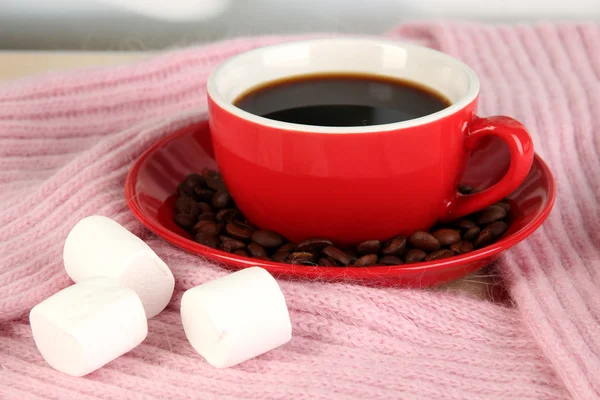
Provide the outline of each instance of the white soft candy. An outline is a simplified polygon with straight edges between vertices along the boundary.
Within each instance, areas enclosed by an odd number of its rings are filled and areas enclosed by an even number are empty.
[[[117,281],[104,277],[94,277],[66,288],[50,297],[33,308],[30,313],[30,322],[34,340],[41,354],[49,365],[59,371],[74,376],[83,376],[97,369],[139,345],[147,335],[147,321],[142,303],[134,291],[120,286]]]
[[[169,302],[172,296],[174,288],[174,278],[169,268],[154,252],[148,245],[116,222],[104,216],[91,216],[83,219],[74,226],[66,240],[63,253],[65,269],[73,281],[78,282],[94,276],[104,276],[116,279],[121,285],[132,289],[137,293],[141,300],[148,318],[152,318],[163,310]]]
[[[292,329],[289,315],[284,296],[275,280],[266,270],[253,266],[188,290],[184,294],[181,301],[181,315],[185,333],[193,348],[212,365],[219,368],[225,368],[248,360],[284,344],[291,339]]]

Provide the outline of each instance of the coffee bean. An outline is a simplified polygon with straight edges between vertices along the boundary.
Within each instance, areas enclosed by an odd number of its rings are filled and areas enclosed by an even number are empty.
[[[219,210],[228,207],[229,204],[231,200],[230,193],[225,190],[221,190],[221,189],[216,192],[212,198],[211,205],[217,210]]]
[[[201,175],[192,173],[194,174],[190,174],[185,178],[183,183],[188,187],[193,190],[197,187],[201,187],[205,185],[206,181]]]
[[[463,240],[467,241],[472,242],[476,239],[481,231],[481,229],[477,226],[473,226],[475,227],[470,228],[465,232],[463,236]]]
[[[201,221],[200,221],[193,226],[193,229],[196,231],[202,231],[204,226],[207,224],[212,224],[216,225],[216,224],[214,221],[204,220]]]
[[[435,251],[440,249],[440,243],[434,236],[427,232],[417,231],[410,236],[409,241],[412,246],[418,249],[423,250],[429,252]]]
[[[215,192],[209,189],[204,189],[200,187],[196,187],[194,190],[195,196],[199,201],[206,202],[210,202]]]
[[[503,221],[496,221],[492,223],[491,223],[484,228],[484,230],[487,230],[491,232],[495,240],[501,237],[508,229],[508,224],[507,224]]]
[[[511,207],[509,203],[505,201],[502,201],[495,204],[495,205],[503,208],[508,213],[510,211]]]
[[[247,247],[249,252],[252,256],[257,257],[267,256],[267,254],[264,248],[260,245],[256,243],[250,243]]]
[[[219,234],[223,226],[212,221],[206,220],[201,220],[203,221],[199,221],[194,227],[194,230],[199,233],[204,233],[208,234],[217,235]]]
[[[222,190],[226,190],[226,187],[224,182],[221,176],[219,175],[213,175],[215,176],[210,176],[206,178],[206,185],[210,188],[216,191]]]
[[[461,237],[460,232],[453,229],[443,228],[435,231],[432,235],[437,239],[441,246],[447,246],[460,241]]]
[[[217,171],[212,169],[207,168],[209,167],[204,167],[201,172],[201,175],[206,179],[207,179],[214,176],[218,176],[221,174]]]
[[[218,247],[219,243],[219,238],[215,235],[210,234],[206,233],[199,233],[195,235],[194,240],[198,243],[209,247],[216,248]]]
[[[315,254],[314,253],[306,252],[293,252],[295,253],[291,253],[288,259],[292,264],[302,264],[313,263],[315,258]]]
[[[215,221],[215,214],[211,212],[205,212],[201,214],[197,217],[198,221],[200,221],[204,220]]]
[[[425,257],[425,261],[431,261],[451,257],[455,255],[453,251],[448,249],[441,249],[431,253]]]
[[[259,229],[242,215],[228,192],[221,174],[214,170],[204,168],[201,174],[189,174],[177,187],[177,196],[174,207],[175,213],[174,220],[176,224],[194,235],[194,239],[199,243],[224,250],[245,257],[304,265],[340,266],[399,265],[406,263],[435,260],[469,252],[489,245],[499,239],[508,229],[506,218],[510,209],[509,201],[505,199],[479,212],[450,223],[436,226],[428,232],[415,232],[408,239],[403,236],[396,237],[382,244],[379,240],[367,240],[350,249],[342,249],[335,247],[331,240],[324,238],[310,238],[297,244],[289,243],[278,233]],[[471,187],[460,185],[459,191],[464,194],[478,192]],[[273,254],[270,258],[266,254]]]
[[[404,236],[398,236],[385,244],[381,252],[384,255],[394,255],[398,256],[403,252],[406,247],[407,241]]]
[[[356,248],[356,252],[360,255],[374,254],[378,253],[381,247],[381,242],[378,240],[368,240],[359,244]]]
[[[328,261],[331,265],[332,266],[337,267],[342,266],[341,263],[340,263],[336,261],[332,258],[328,256],[324,256],[326,257],[321,257],[324,259]]]
[[[218,211],[216,215],[216,220],[219,222],[230,222],[237,218],[241,216],[241,214],[238,209],[232,208],[226,208]]]
[[[292,252],[296,249],[296,245],[292,243],[288,243],[283,245],[279,248],[278,248],[276,252]]]
[[[411,263],[420,262],[424,260],[427,255],[428,254],[424,251],[419,249],[412,249],[406,254],[405,259],[405,263]]]
[[[354,263],[354,265],[359,266],[368,266],[377,264],[378,258],[377,254],[369,254],[361,257],[357,259]]]
[[[188,186],[183,182],[178,185],[177,190],[177,195],[180,196],[196,198],[196,194],[193,188],[188,187]]]
[[[238,239],[244,240],[248,240],[251,238],[253,231],[244,226],[239,225],[234,222],[226,223],[225,231],[231,236]]]
[[[321,266],[329,267],[331,266],[335,266],[335,264],[331,262],[328,258],[320,258],[318,261],[318,265]]]
[[[350,263],[352,263],[358,259],[358,257],[356,253],[350,249],[345,249],[343,250],[349,258]]]
[[[378,262],[379,264],[384,265],[399,265],[403,264],[403,261],[398,257],[390,255],[386,255],[386,256],[381,257]]]
[[[472,186],[462,184],[458,186],[458,191],[462,194],[469,194],[473,192],[474,190]]]
[[[322,249],[323,254],[330,257],[337,262],[344,266],[346,266],[350,264],[350,257],[343,251],[333,246],[328,246]]]
[[[456,221],[452,224],[456,227],[464,231],[466,231],[471,228],[476,227],[476,225],[472,220],[463,218]]]
[[[242,227],[250,231],[254,232],[257,228],[256,226],[247,221],[235,220],[231,222],[240,227]]]
[[[334,244],[330,240],[322,238],[310,238],[301,242],[296,245],[296,250],[302,252],[306,251],[309,252],[316,252],[328,246],[332,246]]]
[[[227,252],[232,252],[246,247],[245,243],[239,240],[232,238],[231,238],[227,240],[223,240],[223,236],[221,236],[222,243],[221,244],[222,249]]]
[[[498,220],[502,219],[507,216],[507,211],[502,207],[495,205],[491,205],[493,206],[488,207],[480,212],[477,219],[477,223],[481,225],[485,225]]]
[[[193,198],[185,196],[186,197],[179,197],[176,201],[176,208],[180,213],[187,214],[193,217],[195,217],[199,214],[199,210],[198,206],[196,202]]]
[[[182,228],[187,229],[191,228],[195,223],[196,219],[188,214],[184,214],[180,213],[175,216],[174,220],[176,224]]]
[[[260,230],[254,232],[251,237],[252,241],[262,246],[267,248],[271,248],[281,246],[283,242],[283,238],[278,234],[274,232],[264,230]]]
[[[198,207],[200,215],[201,213],[212,212],[212,208],[208,203],[204,202],[198,202],[200,203],[196,203]]]
[[[257,226],[247,219],[246,218],[243,222],[245,225],[246,226],[254,231],[259,230],[260,230]]]
[[[271,259],[276,262],[285,262],[288,258],[290,254],[290,252],[284,251],[279,251],[275,253],[274,253]]]
[[[496,221],[487,225],[481,232],[476,239],[474,244],[477,249],[481,248],[489,245],[495,241],[499,238],[505,233],[509,226],[503,221]]]
[[[471,242],[463,241],[465,242],[461,241],[451,245],[450,248],[453,251],[457,254],[464,254],[473,251],[474,247],[472,243]]]
[[[200,173],[205,179],[211,176],[219,175],[219,171],[214,170],[207,167],[204,167]]]
[[[482,230],[477,237],[474,242],[474,246],[478,249],[489,245],[490,244],[494,241],[494,237],[493,235],[490,231]]]

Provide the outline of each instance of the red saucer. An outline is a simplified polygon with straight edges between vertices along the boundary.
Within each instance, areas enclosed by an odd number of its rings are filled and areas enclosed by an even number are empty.
[[[536,155],[531,171],[521,186],[507,198],[511,207],[510,228],[502,239],[488,247],[459,256],[435,261],[395,266],[357,267],[330,267],[294,265],[263,261],[235,255],[201,245],[195,242],[173,222],[174,193],[179,182],[189,173],[201,171],[203,167],[216,168],[207,121],[203,121],[175,132],[155,144],[140,156],[133,165],[126,179],[125,193],[128,204],[135,216],[149,229],[172,244],[223,265],[236,269],[252,266],[261,266],[276,276],[305,279],[335,281],[345,280],[380,285],[401,285],[423,287],[430,286],[456,279],[482,268],[496,259],[502,251],[507,250],[533,233],[549,215],[555,200],[555,185],[551,172],[541,158]],[[499,179],[505,173],[509,159],[508,151],[501,141],[491,137],[472,153],[462,182],[477,188],[485,188]]]

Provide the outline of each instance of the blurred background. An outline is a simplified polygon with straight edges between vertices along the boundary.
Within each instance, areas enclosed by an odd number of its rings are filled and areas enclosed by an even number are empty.
[[[93,0],[0,0],[0,50],[87,50],[136,51],[177,47],[246,35],[313,32],[320,31],[351,33],[383,33],[399,23],[414,20],[449,19],[472,20],[486,22],[514,22],[587,20],[600,21],[600,0],[355,0]]]

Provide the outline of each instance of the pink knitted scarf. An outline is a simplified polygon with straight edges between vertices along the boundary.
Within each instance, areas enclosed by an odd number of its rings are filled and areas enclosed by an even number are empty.
[[[538,153],[550,164],[558,183],[557,206],[541,230],[502,257],[499,267],[516,307],[508,307],[445,292],[369,288],[355,285],[281,281],[290,309],[295,336],[288,345],[233,368],[217,371],[201,359],[186,341],[178,312],[182,291],[227,272],[171,246],[143,229],[126,207],[123,191],[124,177],[133,160],[151,144],[174,129],[206,117],[205,84],[209,71],[224,59],[243,50],[291,38],[271,37],[235,40],[208,46],[169,52],[138,64],[44,76],[0,85],[0,399],[8,399],[284,399],[520,399],[600,399],[600,218],[598,208],[600,197],[600,28],[594,25],[484,26],[465,24],[405,24],[390,34],[443,50],[471,64],[482,80],[481,114],[511,114],[530,128]],[[67,232],[80,218],[92,214],[109,215],[143,238],[168,262],[176,278],[176,295],[167,310],[149,322],[149,336],[141,346],[85,378],[73,378],[54,371],[45,364],[34,345],[26,315],[33,305],[71,283],[62,268],[61,251]]]

